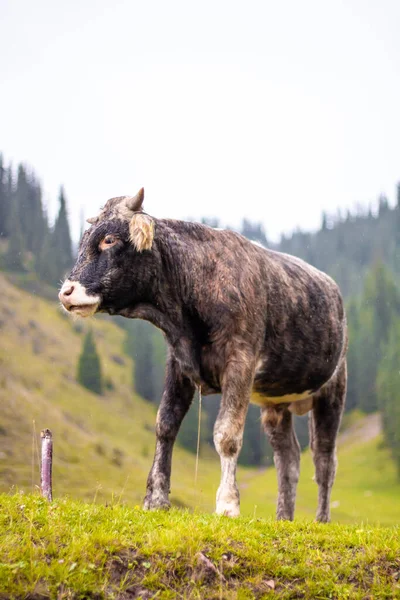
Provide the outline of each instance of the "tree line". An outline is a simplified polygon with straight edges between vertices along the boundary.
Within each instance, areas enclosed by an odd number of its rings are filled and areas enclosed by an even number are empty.
[[[339,283],[346,302],[349,327],[349,376],[346,411],[357,409],[366,412],[380,410],[382,414],[385,440],[395,459],[400,473],[400,224],[400,184],[396,204],[392,208],[384,195],[379,198],[376,210],[360,208],[354,212],[332,216],[323,213],[319,230],[313,233],[296,231],[289,236],[283,234],[278,244],[269,244],[262,224],[244,219],[239,231],[248,238],[271,248],[299,256],[330,275]],[[12,272],[35,273],[40,280],[55,287],[73,263],[73,252],[65,191],[60,187],[58,212],[54,224],[50,224],[43,201],[41,185],[33,170],[23,165],[14,168],[5,165],[0,155],[0,266]],[[166,346],[162,334],[150,324],[142,321],[117,318],[117,322],[126,332],[123,351],[132,358],[132,388],[146,400],[157,405],[162,395],[166,355]],[[272,452],[261,429],[259,408],[250,405],[240,463],[251,465],[267,465],[272,461]],[[78,380],[96,393],[104,393],[101,375],[101,361],[97,355],[94,337],[89,332],[84,340],[77,372]],[[198,420],[196,401],[184,421],[179,437],[180,444],[194,452],[196,448]],[[212,431],[219,404],[219,398],[203,398],[202,447],[212,443]],[[296,418],[296,429],[302,448],[308,444],[307,418]],[[222,225],[214,219],[202,221],[214,227]]]
[[[11,165],[6,166],[0,154],[0,240],[7,240],[6,250],[1,255],[1,264],[3,268],[16,272],[35,272],[41,280],[51,285],[57,285],[73,262],[73,253],[70,229],[68,217],[65,193],[61,186],[59,194],[59,208],[54,224],[50,225],[43,199],[41,184],[33,171],[21,163],[14,171]]]

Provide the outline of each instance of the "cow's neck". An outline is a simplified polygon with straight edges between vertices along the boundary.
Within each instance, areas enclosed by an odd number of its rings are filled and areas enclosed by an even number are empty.
[[[147,320],[164,332],[171,350],[182,366],[183,371],[197,383],[202,381],[200,352],[202,345],[207,343],[207,327],[200,315],[201,298],[197,297],[196,292],[201,287],[199,280],[203,271],[200,267],[201,257],[196,246],[199,242],[195,239],[191,240],[191,229],[194,225],[181,222],[157,221],[155,246],[153,249],[154,257],[157,262],[157,277],[152,283],[152,288],[145,300],[121,312],[122,316]],[[207,284],[204,283],[204,299],[206,296]],[[178,232],[175,227],[183,229]]]

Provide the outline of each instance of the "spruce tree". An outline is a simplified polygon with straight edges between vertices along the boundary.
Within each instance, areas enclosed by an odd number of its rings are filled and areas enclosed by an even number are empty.
[[[4,164],[3,157],[0,153],[0,237],[6,237],[8,233],[8,220],[9,216],[10,200],[7,193],[7,175],[6,170]]]
[[[18,167],[17,180],[13,200],[17,209],[17,214],[20,225],[21,231],[24,237],[25,245],[26,249],[30,251],[32,230],[33,212],[31,204],[29,201],[29,187],[28,176],[24,165],[20,164]]]
[[[388,198],[383,194],[381,194],[378,200],[378,207],[379,215],[380,217],[389,210],[389,205]]]
[[[21,270],[23,265],[33,267],[38,270],[40,269],[40,260],[43,248],[49,233],[47,217],[43,208],[41,187],[33,172],[30,172],[22,163],[18,167],[16,183],[13,182],[13,172],[11,167],[5,168],[3,159],[0,154],[0,237],[9,238],[9,248],[4,262],[8,268],[15,270]],[[54,248],[51,254],[54,261]]]
[[[124,350],[127,355],[131,357],[133,362],[132,377],[132,383],[134,391],[149,401],[159,403],[164,389],[165,369],[167,350],[165,341],[163,336],[159,330],[149,323],[141,320],[131,320],[123,319],[120,324],[126,332],[126,337],[124,345]]]
[[[390,335],[387,343],[384,347],[378,371],[377,386],[379,398],[379,407],[382,412],[383,433],[387,445],[390,449],[396,465],[399,479],[400,479],[400,374],[399,370],[400,354],[400,323],[398,320],[395,325],[391,328]]]
[[[98,394],[102,394],[103,389],[103,385],[100,359],[96,349],[94,337],[91,329],[89,329],[84,339],[82,351],[78,360],[77,377],[77,381],[86,388]]]
[[[361,398],[360,394],[362,387],[361,375],[363,367],[361,361],[362,352],[360,346],[360,341],[362,337],[362,328],[360,322],[359,306],[357,302],[353,300],[349,304],[347,308],[348,329],[349,341],[349,346],[347,355],[348,365],[348,380],[347,389],[346,410],[351,410],[358,407],[361,402]]]
[[[134,388],[138,394],[147,400],[154,402],[156,398],[154,379],[154,363],[152,337],[152,326],[144,321],[137,320],[135,324],[134,353],[133,351],[134,365]]]
[[[358,313],[355,316],[353,307],[348,313],[349,319],[350,344],[349,353],[349,392],[358,396],[358,406],[367,412],[372,412],[378,409],[377,382],[378,365],[383,352],[383,347],[387,342],[390,332],[400,313],[400,295],[390,271],[379,261],[369,272],[365,281],[364,291]]]
[[[53,236],[51,231],[47,231],[45,234],[42,247],[38,255],[36,263],[36,268],[39,278],[53,285],[56,285],[62,277],[63,273],[60,273],[57,262],[55,259],[55,252]]]
[[[5,257],[5,265],[7,269],[14,271],[24,271],[24,254],[25,246],[19,217],[18,202],[18,198],[14,196],[11,206],[9,224],[8,248]]]
[[[49,233],[49,229],[46,215],[43,208],[41,187],[35,179],[30,182],[29,193],[29,200],[31,205],[32,213],[31,233],[29,241],[29,248],[35,257],[35,263],[36,263],[42,249],[48,233]]]
[[[395,261],[398,262],[399,257],[398,250],[400,247],[400,183],[397,183],[397,192],[396,201],[397,199],[395,210],[393,222],[394,228],[394,235],[397,248],[397,252],[395,255]]]
[[[260,410],[258,406],[251,404],[250,403],[247,415],[244,432],[242,449],[239,458],[239,464],[246,465],[258,465],[265,464],[265,457],[267,445],[267,438],[261,424],[260,414]]]
[[[59,197],[59,212],[54,226],[53,235],[53,246],[55,253],[54,257],[58,272],[58,279],[64,275],[70,268],[73,262],[72,244],[69,225],[65,195],[63,187],[61,187]]]

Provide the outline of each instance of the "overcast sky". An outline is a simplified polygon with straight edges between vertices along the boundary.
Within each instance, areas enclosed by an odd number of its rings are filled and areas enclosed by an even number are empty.
[[[80,206],[91,217],[109,197],[135,193],[144,185],[147,211],[155,216],[186,217],[217,216],[225,224],[238,225],[243,217],[262,221],[270,238],[298,227],[311,230],[319,225],[322,212],[372,202],[383,192],[394,202],[396,182],[400,179],[400,0],[201,0],[147,0],[135,1],[71,0],[67,3],[47,0],[0,0],[0,149],[8,160],[28,162],[40,176],[51,213],[55,210],[58,184],[64,183],[74,225],[78,229]]]

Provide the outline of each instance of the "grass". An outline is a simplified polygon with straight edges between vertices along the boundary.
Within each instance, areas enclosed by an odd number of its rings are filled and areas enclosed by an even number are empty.
[[[383,528],[366,525],[324,525],[306,521],[292,523],[242,517],[235,519],[174,509],[168,513],[162,512],[147,513],[138,508],[129,508],[118,503],[106,506],[59,499],[51,505],[36,495],[0,495],[0,598],[36,598],[79,599],[87,598],[124,600],[130,598],[240,598],[400,598],[400,527]],[[210,559],[212,567],[203,564],[204,556]]]

